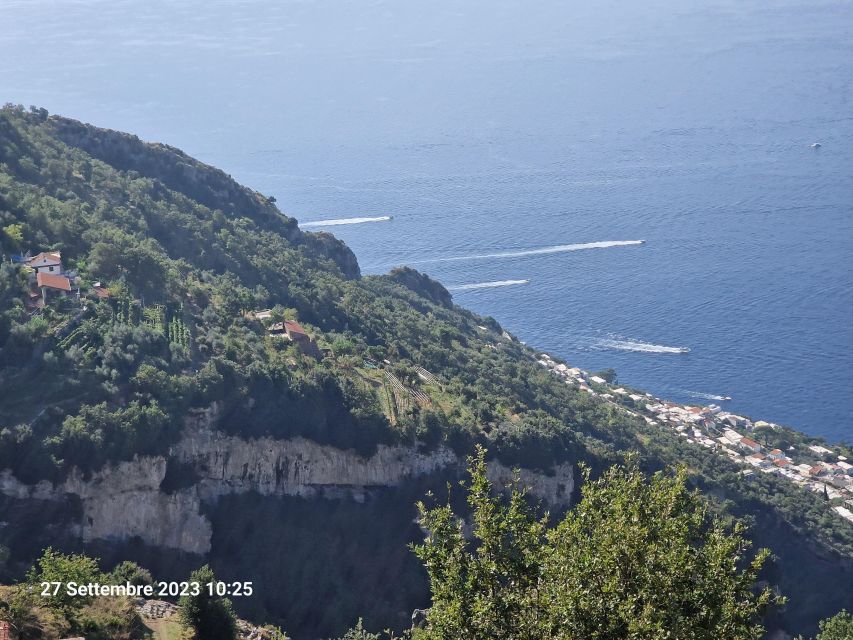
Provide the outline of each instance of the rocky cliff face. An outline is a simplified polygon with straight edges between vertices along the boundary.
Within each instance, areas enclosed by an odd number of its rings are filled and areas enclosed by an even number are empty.
[[[70,495],[80,498],[83,514],[73,533],[86,541],[140,539],[150,545],[201,554],[210,551],[212,528],[201,507],[226,495],[253,492],[266,496],[300,496],[310,498],[350,496],[361,501],[372,489],[397,486],[409,479],[427,475],[462,463],[451,450],[443,447],[431,453],[422,453],[410,447],[380,445],[376,453],[369,458],[301,438],[286,440],[263,438],[248,440],[224,434],[211,428],[217,414],[212,410],[187,422],[183,437],[172,449],[168,457],[141,457],[106,467],[88,479],[75,471],[58,487],[45,482],[34,485],[24,485],[8,471],[0,473],[0,494],[20,499],[61,500]],[[567,505],[574,486],[572,466],[565,463],[548,476],[521,469],[520,479],[533,495],[555,506]],[[189,485],[170,491],[164,484],[170,465],[176,465],[193,479]],[[496,483],[506,486],[513,480],[514,471],[493,460],[489,465],[489,474]]]

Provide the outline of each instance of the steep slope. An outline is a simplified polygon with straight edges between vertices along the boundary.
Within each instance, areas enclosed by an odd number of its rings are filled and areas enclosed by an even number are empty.
[[[829,516],[820,498],[770,476],[747,479],[727,459],[714,457],[621,409],[563,383],[536,363],[536,355],[491,320],[458,308],[442,285],[409,268],[381,277],[361,277],[351,250],[331,236],[304,232],[271,201],[175,149],[34,110],[7,107],[0,111],[0,238],[5,256],[0,271],[0,516],[0,544],[13,551],[0,577],[12,577],[47,543],[96,551],[106,560],[130,557],[141,561],[161,577],[183,577],[207,556],[223,579],[257,581],[259,597],[236,603],[243,614],[281,623],[299,638],[337,633],[363,614],[373,626],[404,625],[412,608],[427,604],[423,576],[405,547],[418,534],[412,502],[460,474],[460,461],[476,442],[488,446],[495,475],[507,478],[507,466],[521,464],[539,496],[559,510],[574,491],[572,466],[583,460],[597,469],[636,449],[648,469],[684,462],[721,511],[756,521],[755,538],[781,555],[768,576],[792,597],[789,610],[773,622],[800,631],[841,607],[853,589],[853,527]],[[48,291],[43,305],[28,270],[8,258],[25,252],[60,251],[64,269],[72,271],[81,297]]]

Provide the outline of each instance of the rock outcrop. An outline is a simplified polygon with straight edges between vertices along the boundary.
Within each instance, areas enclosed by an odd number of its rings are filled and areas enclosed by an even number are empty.
[[[61,500],[70,495],[78,497],[82,506],[82,518],[72,532],[86,541],[140,539],[149,545],[202,554],[211,549],[212,526],[201,508],[225,495],[253,492],[266,496],[298,496],[313,498],[348,495],[360,501],[373,489],[398,486],[406,480],[431,474],[451,466],[461,466],[462,461],[446,446],[425,454],[412,447],[380,445],[372,456],[368,457],[301,438],[278,440],[271,438],[245,439],[225,434],[211,427],[217,416],[213,410],[188,421],[183,437],[171,450],[168,456],[144,456],[105,467],[88,479],[74,470],[62,484],[54,486],[45,481],[35,485],[22,484],[8,471],[0,472],[0,494],[20,499]],[[572,466],[564,463],[548,476],[526,470],[519,470],[520,481],[535,496],[555,506],[567,505],[574,487]],[[171,491],[163,488],[170,463],[192,475],[192,482]],[[493,459],[488,466],[489,475],[496,484],[506,486],[512,482],[516,472]]]

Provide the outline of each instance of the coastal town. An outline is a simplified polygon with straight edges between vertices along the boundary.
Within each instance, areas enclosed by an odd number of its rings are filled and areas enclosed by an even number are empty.
[[[720,405],[694,406],[665,401],[648,393],[640,393],[608,382],[605,378],[554,360],[550,355],[543,353],[538,357],[538,363],[568,384],[601,399],[655,427],[668,430],[692,444],[706,448],[713,454],[725,456],[735,463],[744,467],[741,472],[745,477],[758,473],[773,474],[787,479],[797,485],[824,496],[836,515],[853,523],[853,462],[818,443],[797,447],[791,445],[784,450],[767,446],[766,435],[780,429],[779,425],[761,420],[755,420],[723,410]]]

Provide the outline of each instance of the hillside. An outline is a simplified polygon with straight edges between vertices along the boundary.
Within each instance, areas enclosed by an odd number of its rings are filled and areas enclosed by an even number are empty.
[[[93,552],[108,562],[135,559],[161,578],[181,578],[208,560],[223,580],[255,580],[260,596],[234,604],[248,618],[281,624],[298,639],[338,634],[363,615],[371,628],[406,625],[412,609],[428,605],[425,576],[405,545],[420,538],[413,502],[459,475],[462,459],[479,443],[488,449],[494,476],[505,479],[517,464],[543,501],[557,512],[577,496],[575,467],[583,461],[597,471],[636,450],[646,471],[684,463],[692,482],[709,496],[719,513],[750,520],[754,541],[779,555],[765,577],[791,598],[786,610],[774,613],[769,626],[811,632],[817,621],[853,604],[853,526],[831,514],[823,498],[768,474],[745,477],[740,468],[554,376],[537,362],[539,356],[496,322],[456,306],[442,285],[407,267],[383,276],[361,276],[354,254],[329,234],[304,232],[269,199],[175,149],[34,110],[6,106],[0,113],[0,463],[0,546],[9,550],[0,581],[15,579],[47,545]],[[67,292],[30,257],[71,275]]]

